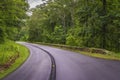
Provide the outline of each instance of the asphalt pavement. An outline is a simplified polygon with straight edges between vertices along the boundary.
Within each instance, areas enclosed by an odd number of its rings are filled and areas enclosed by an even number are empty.
[[[47,46],[34,44],[26,43],[19,43],[23,45],[24,45],[29,48],[30,52],[30,55],[26,62],[18,69],[9,75],[5,78],[2,80],[49,80],[50,75],[51,71],[51,60],[49,55],[44,51],[40,49],[38,49],[41,48],[49,52],[54,58],[56,65],[56,80],[120,80],[120,61],[118,61],[106,60],[89,57],[78,53],[65,50],[60,49]],[[38,46],[36,47],[34,46]]]

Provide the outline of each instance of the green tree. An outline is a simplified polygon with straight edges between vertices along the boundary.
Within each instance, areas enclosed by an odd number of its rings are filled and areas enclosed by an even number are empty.
[[[24,25],[24,19],[28,18],[27,17],[26,12],[28,8],[28,3],[24,0],[3,0],[1,1],[0,2],[0,19],[1,27],[4,27],[5,31],[6,34],[8,39],[14,40],[14,34],[18,33],[17,32],[17,29],[21,29],[19,28]]]

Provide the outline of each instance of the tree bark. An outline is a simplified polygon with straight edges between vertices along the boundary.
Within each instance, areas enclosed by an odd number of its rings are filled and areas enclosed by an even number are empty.
[[[102,48],[106,48],[106,31],[107,23],[104,21],[103,20],[102,27]],[[103,16],[104,18],[107,14],[106,9],[106,2],[107,4],[106,0],[102,0],[103,6]],[[106,18],[102,19],[105,20],[105,19]]]

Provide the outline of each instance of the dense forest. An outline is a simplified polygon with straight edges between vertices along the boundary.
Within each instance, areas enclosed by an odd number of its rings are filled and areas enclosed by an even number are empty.
[[[16,41],[17,40],[21,40],[35,42],[43,42],[48,43],[63,44],[72,46],[87,47],[91,47],[107,49],[107,50],[119,52],[120,50],[120,0],[47,0],[43,0],[44,2],[43,4],[39,5],[35,8],[34,8],[29,11],[32,11],[32,15],[28,17],[29,16],[25,13],[29,8],[29,6],[26,0],[4,0],[0,1],[0,44],[4,43],[7,39]]]
[[[21,30],[22,26],[25,26],[25,20],[27,17],[26,12],[28,9],[28,3],[24,0],[0,0],[0,43],[4,43],[7,39],[11,40],[15,40],[17,39],[17,35],[20,30]]]
[[[33,13],[27,21],[27,24],[29,28],[29,36],[28,40],[30,41],[37,42],[42,42],[60,44],[64,44],[73,46],[86,47],[92,47],[101,48],[113,51],[120,51],[120,0],[48,0],[48,1],[41,5],[37,6],[37,8],[31,10]]]

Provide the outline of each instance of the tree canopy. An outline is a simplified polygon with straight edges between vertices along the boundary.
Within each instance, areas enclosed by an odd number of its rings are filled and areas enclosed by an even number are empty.
[[[28,19],[29,33],[29,40],[32,41],[39,41],[44,42],[55,43],[71,45],[85,47],[93,47],[102,48],[114,51],[120,51],[120,22],[120,1],[118,0],[49,0],[48,2],[42,5],[38,6],[36,7],[38,8],[33,9],[33,13],[29,20]]]
[[[15,35],[16,37],[17,32],[20,28],[20,27],[24,25],[25,21],[23,20],[27,17],[26,12],[28,9],[28,3],[24,0],[0,0],[0,42],[4,42],[5,38],[8,39],[15,40]]]

